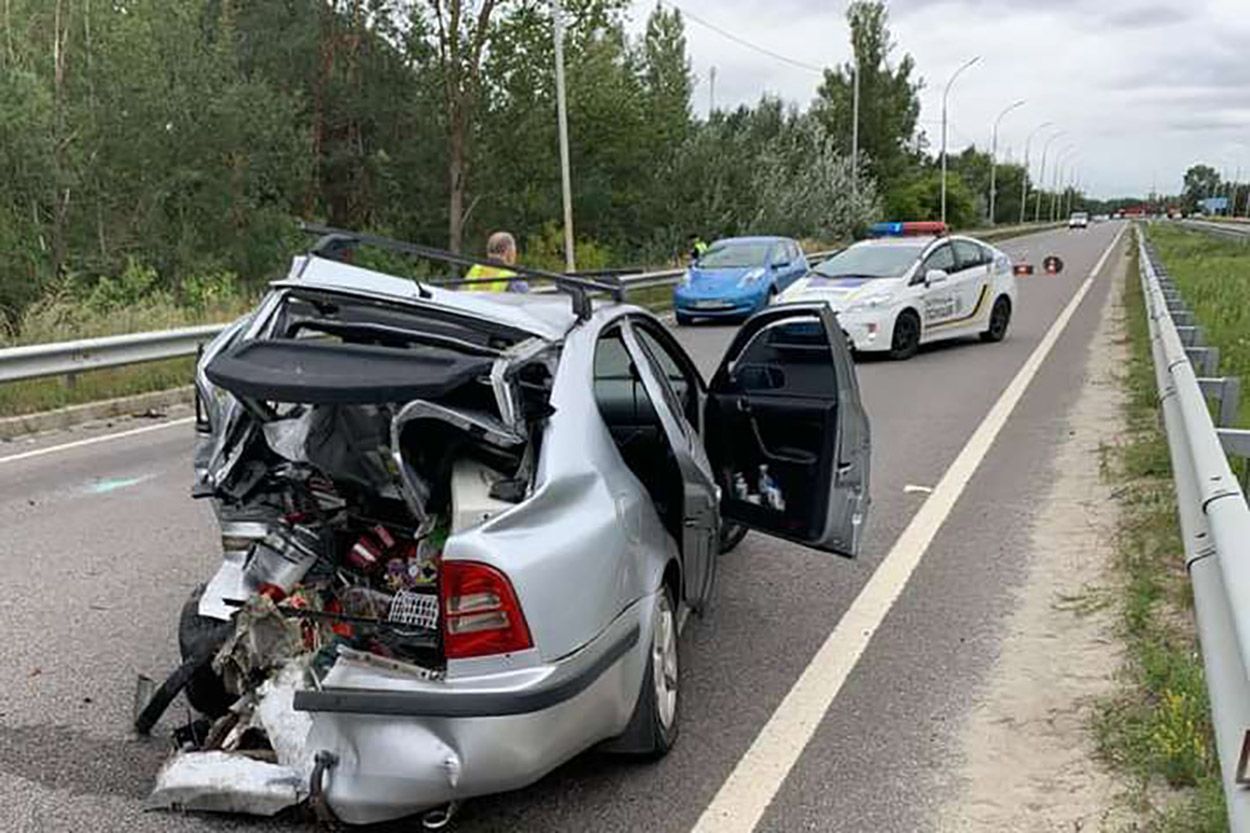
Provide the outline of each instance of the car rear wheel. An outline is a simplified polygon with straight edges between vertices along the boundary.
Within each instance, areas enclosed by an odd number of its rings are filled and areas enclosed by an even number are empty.
[[[205,585],[201,584],[192,593],[185,603],[180,617],[178,633],[180,652],[184,662],[194,657],[217,652],[234,630],[233,621],[223,621],[198,615],[199,602],[205,590]],[[208,663],[196,670],[185,687],[185,695],[193,708],[208,717],[215,718],[224,715],[237,698],[233,697],[227,692],[221,679],[212,669]]]
[[[635,710],[624,733],[608,746],[614,751],[656,758],[664,756],[677,740],[679,724],[679,681],[677,617],[672,591],[667,582],[658,596],[652,621],[650,647],[647,656],[647,665]]]
[[[890,353],[891,358],[898,360],[905,360],[915,355],[919,347],[921,327],[919,318],[913,310],[903,310],[896,320],[893,330]]]
[[[979,335],[984,342],[1000,342],[1005,338],[1011,317],[1011,303],[1006,297],[1000,296],[995,302],[991,312],[988,328]]]

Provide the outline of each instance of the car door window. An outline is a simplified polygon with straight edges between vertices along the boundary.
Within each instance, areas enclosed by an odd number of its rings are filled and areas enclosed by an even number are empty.
[[[653,360],[658,374],[665,379],[675,398],[675,412],[682,414],[690,425],[696,428],[700,425],[699,414],[699,394],[701,387],[701,382],[695,369],[676,355],[675,350],[680,349],[669,343],[667,339],[653,332],[651,328],[638,322],[640,326],[635,326],[635,331],[642,346]]]
[[[601,416],[623,461],[645,488],[670,534],[680,541],[683,521],[683,480],[672,448],[659,420],[654,404],[643,383],[619,328],[613,328],[600,337],[596,345],[593,366],[593,394]]]
[[[956,262],[953,250],[950,244],[942,244],[925,258],[919,278],[923,279],[929,270],[939,269],[949,274],[956,271]]]
[[[971,241],[957,240],[952,243],[958,271],[975,268],[987,263],[987,254],[981,246]]]

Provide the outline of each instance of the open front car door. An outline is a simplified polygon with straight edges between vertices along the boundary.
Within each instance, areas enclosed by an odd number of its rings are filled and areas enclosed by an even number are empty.
[[[856,556],[869,503],[870,435],[846,341],[833,311],[825,304],[789,304],[768,309],[750,318],[736,335],[711,383],[706,408],[706,446],[722,487],[721,516],[753,529],[847,557]]]

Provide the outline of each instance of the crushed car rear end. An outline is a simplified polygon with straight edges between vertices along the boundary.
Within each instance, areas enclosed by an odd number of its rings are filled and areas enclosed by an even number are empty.
[[[585,328],[554,299],[525,304],[426,289],[414,294],[413,283],[348,265],[309,257],[257,309],[207,349],[196,372],[201,421],[194,494],[212,500],[222,532],[222,567],[184,612],[182,642],[188,698],[205,716],[179,732],[182,748],[161,771],[151,805],[268,814],[305,800],[346,823],[390,820],[468,797],[525,786],[579,752],[627,729],[645,676],[657,591],[676,548],[632,475],[621,464],[589,391],[592,369]]]

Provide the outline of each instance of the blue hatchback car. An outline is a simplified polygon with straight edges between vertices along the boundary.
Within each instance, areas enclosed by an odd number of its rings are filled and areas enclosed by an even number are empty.
[[[712,244],[697,261],[693,262],[674,292],[674,307],[678,324],[686,324],[697,318],[744,318],[768,305],[775,296],[809,271],[808,263],[796,241],[786,237],[760,236],[721,239]]]

